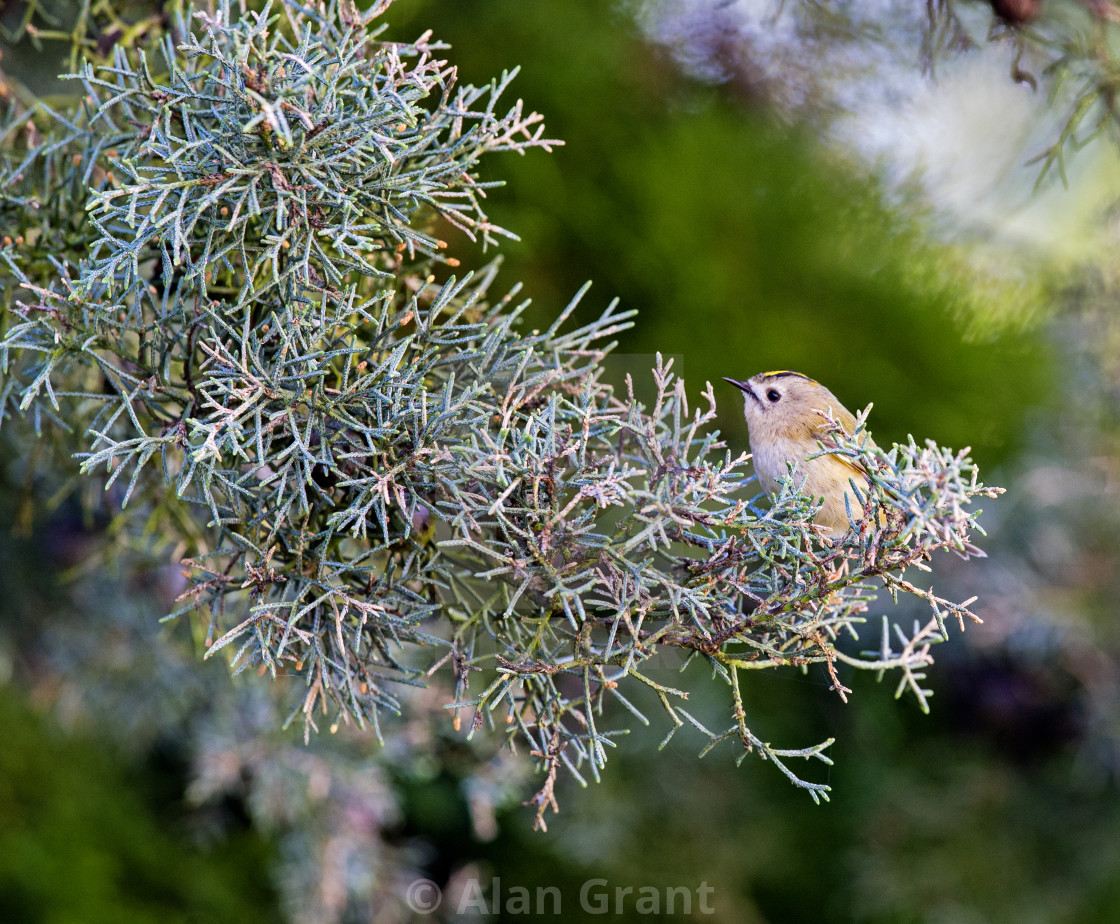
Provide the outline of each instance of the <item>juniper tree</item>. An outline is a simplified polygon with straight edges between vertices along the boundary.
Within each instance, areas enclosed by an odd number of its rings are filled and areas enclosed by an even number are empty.
[[[709,383],[694,398],[660,355],[650,373],[653,400],[640,402],[634,382],[612,386],[603,363],[635,313],[612,302],[587,324],[572,323],[585,289],[543,330],[521,330],[521,289],[499,284],[498,262],[459,276],[454,251],[465,238],[492,244],[508,233],[488,220],[480,160],[493,153],[551,147],[539,115],[504,101],[513,72],[482,87],[462,85],[430,33],[406,44],[383,38],[384,2],[363,13],[342,0],[307,8],[291,0],[258,11],[228,3],[181,10],[116,42],[78,41],[87,57],[70,77],[82,91],[65,107],[9,105],[4,124],[4,322],[0,421],[54,448],[85,485],[101,485],[122,526],[181,559],[188,588],[166,620],[201,619],[207,656],[303,687],[289,718],[311,732],[349,722],[384,740],[420,684],[447,679],[449,720],[466,736],[492,732],[525,751],[545,776],[534,800],[542,827],[560,769],[598,778],[615,738],[632,723],[661,722],[668,738],[686,725],[706,752],[723,744],[766,758],[818,800],[829,787],[798,776],[791,758],[828,760],[830,740],[804,748],[775,748],[751,725],[739,682],[743,671],[823,669],[841,698],[846,669],[889,673],[927,709],[924,671],[951,618],[963,627],[971,605],[942,599],[910,576],[942,548],[973,555],[974,498],[991,495],[965,453],[911,440],[884,453],[865,439],[866,411],[851,436],[836,427],[821,451],[851,456],[870,474],[858,497],[872,515],[842,543],[822,543],[795,469],[774,501],[761,497],[746,457],[720,441],[716,397]],[[726,721],[714,729],[688,711],[686,683],[668,684],[657,668],[691,666],[687,681],[727,687]],[[906,632],[875,611],[880,591],[925,599],[930,618]]]

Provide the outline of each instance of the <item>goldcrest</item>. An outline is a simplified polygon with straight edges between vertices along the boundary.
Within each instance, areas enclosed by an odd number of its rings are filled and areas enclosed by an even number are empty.
[[[829,539],[841,536],[849,530],[849,508],[856,522],[864,518],[863,502],[852,492],[852,480],[862,491],[869,478],[859,463],[838,455],[811,456],[822,451],[820,443],[828,446],[827,424],[820,412],[827,412],[849,435],[855,430],[855,418],[825,386],[798,372],[781,370],[761,373],[744,382],[729,378],[724,379],[743,391],[750,444],[755,470],[764,489],[772,496],[779,491],[779,481],[789,474],[789,464],[796,464],[795,485],[804,479],[803,492],[823,503],[814,521],[829,530]]]

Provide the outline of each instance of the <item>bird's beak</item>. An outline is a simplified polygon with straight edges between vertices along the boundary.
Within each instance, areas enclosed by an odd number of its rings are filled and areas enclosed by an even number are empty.
[[[748,383],[736,380],[728,377],[724,377],[724,380],[730,383],[740,389],[747,395],[757,401],[758,399],[753,390]]]

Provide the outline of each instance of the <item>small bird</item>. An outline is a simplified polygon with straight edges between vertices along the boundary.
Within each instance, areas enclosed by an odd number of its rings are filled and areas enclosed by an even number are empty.
[[[867,472],[857,463],[840,455],[823,455],[811,460],[807,458],[821,451],[818,441],[828,447],[827,423],[819,412],[827,412],[849,435],[855,430],[855,418],[825,386],[803,374],[788,369],[761,373],[744,382],[729,378],[724,379],[744,392],[745,413],[755,470],[764,489],[772,495],[779,491],[779,480],[787,475],[789,463],[796,463],[795,484],[804,478],[803,492],[823,502],[814,522],[829,529],[829,539],[842,535],[849,530],[848,506],[855,521],[864,519],[863,503],[854,494],[849,482],[853,480],[862,492],[862,483],[869,483]]]

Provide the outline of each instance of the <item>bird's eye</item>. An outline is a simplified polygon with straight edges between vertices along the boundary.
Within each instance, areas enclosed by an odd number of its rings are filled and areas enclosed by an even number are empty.
[[[780,400],[781,395],[778,390],[773,388],[766,391],[766,396],[770,402],[775,403]]]

